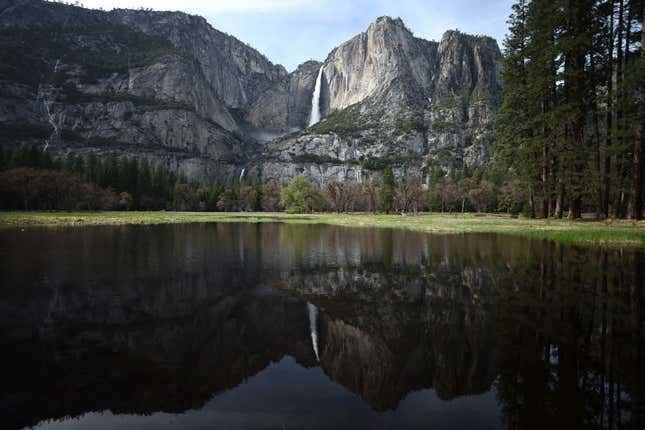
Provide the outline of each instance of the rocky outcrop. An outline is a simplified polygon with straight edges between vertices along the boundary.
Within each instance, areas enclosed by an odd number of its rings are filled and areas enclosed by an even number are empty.
[[[361,181],[390,164],[398,175],[422,175],[433,162],[447,171],[486,164],[490,147],[492,119],[500,99],[499,51],[495,40],[449,31],[439,43],[416,38],[400,19],[380,17],[364,32],[334,49],[323,63],[308,61],[290,73],[244,43],[211,27],[204,18],[181,13],[123,9],[107,12],[36,0],[0,0],[0,47],[3,53],[0,74],[0,146],[39,145],[60,157],[72,152],[142,158],[184,173],[193,179],[224,180],[238,177],[241,169],[283,181],[301,173],[321,183],[331,179]],[[319,69],[323,67],[320,107],[324,120],[308,128],[314,89]]]
[[[64,156],[70,152],[143,158],[200,180],[225,180],[239,175],[239,170],[260,152],[260,143],[305,125],[318,64],[309,62],[290,75],[282,66],[274,65],[258,52],[232,37],[213,29],[203,18],[179,13],[125,10],[106,12],[35,0],[1,0],[0,5],[0,43],[3,53],[3,67],[0,71],[0,145],[12,147],[18,144],[38,145],[58,156]]]
[[[220,100],[229,108],[243,110],[252,105],[268,90],[287,78],[287,72],[283,66],[273,64],[260,53],[242,42],[213,28],[204,18],[175,12],[134,11],[121,9],[110,12],[109,16],[111,20],[138,30],[146,34],[169,40],[183,55],[188,55],[196,61],[204,77]]]
[[[439,43],[416,38],[400,20],[383,17],[378,19],[366,31],[333,50],[324,63],[322,110],[327,117],[320,123],[298,134],[274,141],[267,148],[263,176],[277,178],[304,174],[321,183],[330,180],[360,180],[378,172],[386,165],[392,166],[398,176],[414,175],[424,177],[430,167],[441,167],[445,172],[483,165],[488,161],[492,137],[492,123],[501,95],[500,65],[501,55],[496,42],[492,38],[466,35],[455,31],[448,31]]]
[[[255,129],[248,130],[261,141],[266,142],[276,139],[288,133],[296,132],[303,129],[308,123],[311,110],[311,100],[317,74],[322,64],[315,61],[308,61],[300,66],[286,78],[277,85],[263,93],[251,107],[246,119]]]
[[[368,30],[336,48],[330,54],[325,62],[324,75],[328,96],[324,108],[325,112],[340,110],[364,101],[369,97],[387,92],[397,80],[408,81],[413,85],[409,86],[422,93],[430,93],[432,86],[433,70],[437,65],[437,44],[415,38],[400,19],[381,17],[369,26]]]

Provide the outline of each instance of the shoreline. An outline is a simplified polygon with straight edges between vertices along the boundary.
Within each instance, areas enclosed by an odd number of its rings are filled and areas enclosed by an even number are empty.
[[[616,247],[645,248],[645,221],[635,222],[627,220],[597,221],[580,221],[513,218],[509,216],[496,214],[441,214],[437,213],[413,215],[336,214],[241,213],[207,212],[161,212],[0,212],[0,228],[24,228],[40,226],[49,227],[116,225],[148,225],[194,223],[239,222],[255,223],[266,222],[276,222],[306,224],[323,224],[350,227],[399,228],[430,233],[452,234],[459,233],[487,233],[510,234],[536,238],[550,239],[563,244],[599,247]]]

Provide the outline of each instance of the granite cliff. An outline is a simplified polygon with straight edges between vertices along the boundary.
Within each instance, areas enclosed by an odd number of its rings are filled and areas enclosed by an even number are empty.
[[[305,174],[321,182],[328,180],[361,180],[389,164],[401,175],[410,174],[426,177],[429,167],[438,166],[446,171],[484,165],[487,161],[492,137],[492,118],[499,104],[501,91],[500,70],[500,50],[492,38],[467,35],[456,31],[447,31],[439,43],[415,38],[401,20],[382,16],[368,30],[333,50],[323,65],[323,94],[320,101],[324,120],[298,134],[279,139],[269,144],[264,159],[264,176],[277,178]]]
[[[416,38],[400,19],[378,18],[366,31],[334,49],[323,63],[307,61],[291,73],[240,41],[215,29],[203,18],[182,13],[119,9],[108,12],[36,0],[0,0],[0,146],[37,145],[59,157],[72,152],[139,157],[201,180],[230,180],[245,172],[283,180],[302,173],[321,183],[329,179],[360,180],[390,163],[398,174],[409,171],[422,176],[433,162],[448,170],[484,164],[488,159],[491,119],[500,101],[500,51],[493,39],[448,31],[439,43]],[[319,105],[322,121],[308,128],[317,76],[321,76]]]

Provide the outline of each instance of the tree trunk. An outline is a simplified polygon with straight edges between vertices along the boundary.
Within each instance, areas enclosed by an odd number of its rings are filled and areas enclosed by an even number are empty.
[[[600,178],[602,169],[601,162],[600,131],[597,99],[595,95],[597,90],[595,77],[597,72],[596,70],[595,57],[593,53],[591,55],[591,96],[592,100],[591,104],[593,123],[593,131],[595,151],[595,163],[597,178]],[[596,209],[596,219],[600,219],[602,217],[603,201],[602,187],[599,181],[598,186],[597,195],[598,199]]]
[[[557,217],[557,204],[559,193],[560,185],[559,166],[559,162],[558,158],[555,153],[551,161],[551,165],[552,179],[554,186],[554,188],[551,203],[552,213],[553,217]]]
[[[587,149],[585,145],[585,126],[586,114],[585,97],[587,88],[586,73],[585,67],[588,48],[585,40],[588,36],[587,16],[588,12],[585,1],[569,0],[569,14],[567,26],[573,41],[570,48],[565,51],[565,90],[567,103],[571,112],[571,117],[568,131],[565,135],[570,141],[573,159],[573,178],[570,189],[571,198],[570,215],[575,219],[580,218],[582,210],[582,193],[585,186],[583,179]]]
[[[555,217],[561,219],[563,216],[564,193],[564,184],[559,180],[558,188],[558,192],[556,200],[555,214]]]
[[[645,80],[641,72],[639,86],[639,120],[636,126],[633,151],[633,175],[632,210],[631,218],[637,220],[642,220],[643,171],[643,152],[645,149]],[[641,43],[640,54],[642,63],[641,68],[645,65],[645,31],[641,31]],[[643,2],[643,18],[645,21],[645,2]]]
[[[550,201],[549,178],[549,147],[550,131],[548,126],[544,126],[544,135],[542,151],[542,178],[541,176],[542,184],[543,197],[542,206],[542,215],[546,220],[550,215]],[[548,108],[548,102],[545,97],[543,104],[543,114],[546,115]]]
[[[616,173],[617,183],[617,193],[615,197],[614,209],[614,213],[617,218],[623,217],[624,195],[623,182],[624,174],[624,151],[623,144],[624,140],[623,135],[623,88],[624,66],[623,33],[624,35],[624,0],[619,0],[619,9],[616,46],[617,54],[616,87],[616,122],[615,126],[617,131],[616,140],[617,146],[620,153],[617,157]]]
[[[612,144],[613,122],[614,109],[613,96],[613,83],[614,75],[613,67],[614,59],[613,55],[614,39],[614,15],[615,1],[610,0],[610,8],[611,12],[609,18],[609,52],[608,65],[607,88],[606,140],[604,174],[603,182],[604,186],[603,193],[603,207],[605,218],[609,218],[610,214],[611,188],[611,152]]]

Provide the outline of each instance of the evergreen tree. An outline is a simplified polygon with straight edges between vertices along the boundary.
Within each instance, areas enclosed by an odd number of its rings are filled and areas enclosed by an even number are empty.
[[[138,209],[140,195],[139,194],[138,180],[139,172],[139,163],[137,158],[132,158],[124,162],[124,182],[125,184],[124,189],[128,190],[132,194],[134,207]]]
[[[81,156],[73,156],[71,162],[71,172],[72,172],[80,176],[83,176],[85,169],[85,161],[83,157]]]
[[[513,5],[513,12],[509,19],[509,33],[504,44],[504,89],[502,106],[497,119],[495,155],[495,171],[506,171],[506,180],[521,185],[528,198],[528,213],[532,216],[538,212],[536,202],[541,199],[542,216],[561,216],[567,207],[572,218],[581,218],[584,208],[593,208],[598,216],[608,216],[612,205],[617,216],[625,216],[627,196],[631,196],[631,207],[637,207],[636,197],[641,179],[635,179],[640,170],[639,139],[632,124],[641,124],[636,111],[639,83],[632,84],[628,78],[636,64],[633,48],[637,43],[633,29],[637,18],[642,19],[639,0],[557,0],[552,2],[520,0]],[[634,171],[631,188],[626,179]]]
[[[85,172],[85,181],[92,183],[98,183],[99,169],[99,162],[97,157],[94,153],[90,153],[87,158]]]
[[[150,195],[152,192],[152,175],[150,170],[150,166],[147,160],[144,159],[141,163],[139,169],[137,180],[137,191],[139,195]]]
[[[642,25],[645,20],[645,1],[642,0],[641,19],[641,26],[640,57],[636,67],[637,85],[639,93],[639,103],[634,141],[633,156],[633,192],[632,211],[631,218],[638,220],[642,220],[642,212],[644,187],[645,177],[644,179],[645,170],[643,157],[645,152],[645,30]]]
[[[4,148],[0,147],[0,171],[5,170],[8,166],[7,151],[4,150]]]
[[[264,197],[264,186],[263,182],[262,169],[258,169],[258,175],[254,185],[255,191],[255,200],[253,210],[256,211],[262,211],[262,204]]]
[[[536,115],[535,106],[531,103],[527,103],[527,96],[530,92],[529,87],[529,71],[527,70],[530,65],[529,50],[529,1],[521,0],[512,6],[512,13],[508,20],[509,34],[504,42],[504,90],[502,104],[498,117],[496,131],[497,142],[496,147],[495,162],[504,166],[510,176],[515,177],[529,192],[533,197],[534,181],[538,174],[537,157],[539,150],[533,139],[533,120]]]
[[[160,165],[157,165],[152,171],[152,176],[151,180],[152,184],[152,191],[156,198],[161,202],[163,207],[167,206],[167,202],[170,201],[170,186],[174,187],[174,182],[171,186],[170,181],[170,178],[167,171]]]
[[[104,172],[99,184],[104,187],[110,187],[118,191],[123,191],[119,189],[120,180],[119,179],[120,170],[119,167],[119,159],[113,154],[111,154],[105,163]]]
[[[389,165],[384,169],[381,186],[379,192],[379,198],[381,205],[383,211],[388,214],[394,209],[394,202],[396,183],[395,179],[394,174],[391,167]]]

